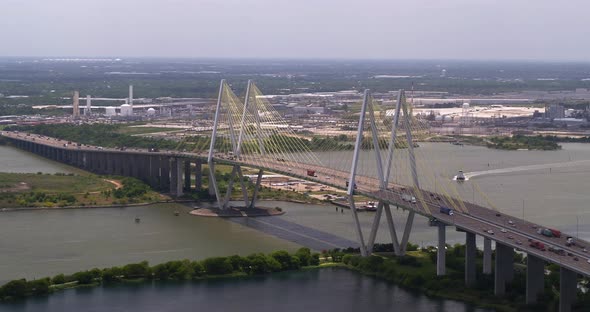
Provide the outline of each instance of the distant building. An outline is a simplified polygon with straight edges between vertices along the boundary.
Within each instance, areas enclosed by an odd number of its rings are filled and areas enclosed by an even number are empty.
[[[546,118],[552,119],[561,118],[565,118],[565,109],[562,105],[558,104],[551,104],[547,109],[546,114]]]

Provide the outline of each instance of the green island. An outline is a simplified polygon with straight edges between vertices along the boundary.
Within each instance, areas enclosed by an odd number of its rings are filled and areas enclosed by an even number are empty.
[[[556,150],[561,149],[561,146],[553,141],[549,140],[541,135],[535,136],[514,135],[510,137],[495,137],[489,138],[489,142],[486,144],[490,148],[500,149],[507,150],[518,150],[522,149],[531,150]]]
[[[161,196],[142,182],[134,178],[114,176],[101,176],[85,173],[59,173],[51,174],[39,172],[35,173],[0,173],[0,208],[29,207],[43,207],[92,206],[119,205],[123,204],[153,202],[161,200]]]
[[[493,295],[493,275],[479,275],[476,286],[469,288],[464,285],[464,266],[465,246],[459,244],[447,247],[447,276],[436,276],[436,248],[430,247],[419,249],[417,245],[409,244],[407,255],[398,257],[392,254],[392,244],[375,244],[374,254],[368,257],[361,257],[356,249],[350,248],[342,250],[338,249],[324,251],[320,254],[311,252],[309,248],[301,248],[291,255],[286,251],[276,251],[267,255],[259,253],[246,256],[213,257],[198,261],[182,260],[163,263],[151,266],[146,261],[123,266],[100,269],[96,268],[68,275],[60,274],[55,276],[27,281],[23,279],[13,280],[0,287],[0,301],[22,300],[28,297],[47,296],[54,292],[70,288],[105,286],[121,283],[135,283],[170,280],[185,281],[198,281],[217,278],[237,278],[275,273],[275,272],[330,268],[350,269],[363,274],[392,282],[405,289],[423,292],[429,296],[457,300],[498,311],[556,311],[558,304],[559,267],[553,264],[547,265],[546,269],[549,273],[545,281],[544,293],[539,296],[539,303],[532,305],[524,305],[524,298],[526,283],[526,257],[521,254],[515,254],[515,271],[514,280],[508,285],[506,295],[500,298]],[[590,303],[590,293],[578,291],[573,311],[585,311]],[[478,251],[478,271],[481,271],[482,252]]]

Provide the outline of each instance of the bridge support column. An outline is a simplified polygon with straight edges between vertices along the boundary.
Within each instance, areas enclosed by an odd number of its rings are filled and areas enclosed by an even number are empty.
[[[157,156],[149,156],[149,177],[150,185],[154,188],[158,188],[159,186],[160,174],[160,166],[159,157]]]
[[[500,296],[504,295],[506,290],[506,283],[512,281],[513,275],[513,250],[512,248],[497,242],[496,243],[496,248],[495,271],[495,286],[494,291],[495,295]]]
[[[190,191],[191,189],[191,161],[189,160],[185,160],[184,163],[184,190],[186,191]]]
[[[483,274],[492,274],[492,256],[491,239],[488,238],[484,238],[483,262]]]
[[[130,171],[131,176],[135,178],[140,178],[140,172],[141,168],[140,167],[141,163],[140,162],[139,155],[136,155],[132,154],[127,156],[128,161],[129,160]]]
[[[170,188],[170,160],[166,157],[165,156],[160,158],[160,189],[163,190],[169,190]]]
[[[437,261],[437,276],[442,276],[446,274],[446,225],[440,222],[439,221],[438,228],[438,238]]]
[[[183,195],[183,191],[182,190],[183,186],[182,181],[182,162],[177,158],[171,158],[170,174],[171,172],[170,179],[170,193],[174,196],[179,197]]]
[[[540,258],[530,254],[527,255],[526,288],[526,304],[532,304],[537,302],[538,295],[543,292],[544,284],[544,260]]]
[[[106,159],[106,168],[107,174],[112,175],[116,174],[115,173],[115,157],[114,155],[109,153],[105,155]]]
[[[195,164],[195,189],[196,191],[200,191],[202,187],[202,162],[201,160],[197,160]]]
[[[120,153],[119,157],[121,164],[121,175],[126,176],[130,176],[131,172],[130,163],[127,155],[121,154]]]
[[[466,238],[465,261],[465,282],[466,286],[471,287],[475,285],[476,281],[476,257],[477,253],[476,244],[476,237],[475,233],[466,232]]]
[[[577,273],[561,266],[560,271],[560,289],[559,312],[570,312],[573,304],[575,301],[577,293]]]

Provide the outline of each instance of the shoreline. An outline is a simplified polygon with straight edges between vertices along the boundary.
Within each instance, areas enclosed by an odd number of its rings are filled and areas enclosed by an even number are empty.
[[[207,201],[198,201],[190,199],[184,200],[174,200],[162,201],[150,202],[127,204],[105,205],[97,205],[75,206],[51,207],[44,206],[42,207],[10,207],[0,208],[0,213],[5,212],[25,211],[42,210],[52,210],[75,209],[87,209],[116,208],[137,207],[153,205],[158,204],[173,204],[192,203],[196,203],[209,202]],[[288,202],[309,205],[329,205],[326,203],[317,203],[307,202],[296,200],[282,200],[265,199],[257,201],[271,201]],[[194,210],[199,208],[193,208]]]

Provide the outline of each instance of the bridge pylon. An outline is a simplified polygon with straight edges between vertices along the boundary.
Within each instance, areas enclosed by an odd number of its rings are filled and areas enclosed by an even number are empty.
[[[261,133],[261,124],[256,102],[250,100],[254,95],[250,92],[254,84],[250,79],[248,82],[245,100],[243,106],[237,99],[225,81],[221,79],[219,94],[215,114],[213,130],[208,157],[209,173],[210,174],[209,193],[216,197],[219,209],[223,210],[228,209],[236,177],[237,177],[241,187],[245,208],[254,208],[256,203],[261,182],[263,171],[259,170],[251,200],[249,198],[241,165],[237,162],[241,159],[244,144],[246,128],[251,126],[248,121],[254,119],[256,124],[257,148],[261,155],[265,154],[264,142]],[[215,156],[216,150],[220,145],[218,139],[218,131],[221,125],[221,117],[225,117],[225,124],[223,125],[227,130],[227,135],[222,138],[226,143],[224,147],[228,152],[226,158],[227,162],[231,163],[232,168],[225,196],[220,192],[215,174]],[[224,108],[224,99],[228,102]]]
[[[398,238],[390,205],[384,201],[379,201],[367,243],[365,244],[354,201],[354,191],[356,187],[356,179],[359,156],[362,145],[363,132],[367,122],[370,129],[378,178],[380,183],[380,190],[385,191],[388,186],[391,170],[394,160],[395,146],[400,117],[403,113],[409,156],[413,185],[415,192],[419,192],[419,183],[411,127],[411,116],[410,109],[407,103],[404,90],[399,90],[395,108],[390,137],[385,160],[383,159],[379,145],[380,139],[376,123],[375,110],[369,90],[365,90],[359,120],[358,129],[347,191],[349,203],[352,212],[361,249],[361,254],[366,256],[372,253],[373,248],[383,211],[385,211],[387,223],[395,254],[400,256],[405,254],[415,214],[414,210],[409,210],[401,241]]]

